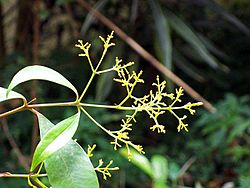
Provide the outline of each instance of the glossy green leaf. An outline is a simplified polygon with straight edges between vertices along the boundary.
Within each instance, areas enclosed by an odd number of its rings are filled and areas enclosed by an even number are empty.
[[[46,133],[42,139],[39,143],[34,153],[34,154],[30,170],[33,171],[39,164],[45,160],[55,152],[64,146],[73,136],[77,129],[79,123],[80,113],[79,111],[78,113],[60,122]]]
[[[66,145],[57,151],[47,159],[45,161],[45,168],[48,175],[49,181],[53,188],[67,188],[71,187],[78,188],[99,188],[98,179],[93,166],[89,158],[81,146],[71,139]],[[55,125],[49,121],[46,117],[39,113],[36,115],[38,116],[40,132],[41,138],[43,138],[49,130],[53,128]]]
[[[8,95],[11,90],[18,85],[24,82],[31,80],[44,80],[56,83],[60,85],[62,85],[72,90],[76,95],[78,98],[78,93],[75,87],[63,76],[59,73],[52,69],[44,66],[36,65],[31,65],[33,66],[29,66],[22,69],[18,72],[16,73],[8,87],[7,94]]]
[[[149,161],[144,155],[140,154],[136,151],[132,149],[130,151],[132,155],[132,157],[131,162],[152,178],[153,174],[152,173],[152,169],[151,165]],[[126,158],[127,158],[127,150],[124,148],[123,148],[119,150],[120,154]]]
[[[18,99],[22,99],[24,103],[25,101],[26,103],[26,100],[24,96],[16,92],[12,91],[11,90],[8,96],[6,96],[7,90],[6,88],[0,87],[0,102],[7,101],[5,100]]]
[[[153,181],[158,182],[166,182],[168,175],[168,163],[166,158],[160,155],[154,155],[151,160],[152,167],[153,173],[152,172],[153,176]]]

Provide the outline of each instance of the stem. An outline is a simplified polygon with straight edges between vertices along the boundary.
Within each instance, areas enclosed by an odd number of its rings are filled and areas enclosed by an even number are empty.
[[[7,112],[0,114],[0,118],[14,114],[21,111],[25,109],[26,105],[27,104],[25,104],[21,106]]]
[[[41,188],[49,188],[45,185],[44,185],[37,177],[33,179]]]
[[[51,107],[57,107],[74,106],[78,106],[78,103],[76,102],[64,102],[60,103],[52,103],[36,104],[32,104],[30,105],[26,103],[21,106],[7,112],[5,112],[1,114],[0,113],[0,118],[2,118],[19,112],[25,110],[34,108]]]
[[[95,70],[93,73],[92,71],[92,74],[86,86],[85,86],[84,90],[81,95],[78,101],[81,101],[84,96],[86,93],[89,87],[92,82],[94,77],[96,74]]]
[[[47,177],[47,174],[38,174],[40,175],[34,174],[33,175],[27,174],[12,174],[8,172],[4,172],[6,173],[0,173],[0,178],[24,178],[33,177],[31,178],[36,177]]]
[[[11,134],[9,130],[9,128],[6,118],[3,118],[1,122],[2,124],[2,126],[4,133],[6,136],[10,144],[13,149],[13,150],[16,154],[16,156],[19,162],[24,168],[27,171],[29,171],[29,165],[27,160],[23,154],[22,154],[21,150],[18,146],[15,140]]]
[[[39,104],[35,104],[27,105],[26,108],[36,108],[51,107],[69,107],[78,106],[78,103],[76,102],[63,102],[59,103],[49,103]]]
[[[97,67],[96,67],[95,71],[96,73],[103,60],[106,54],[107,50],[107,48],[104,48],[104,50],[102,54],[101,58],[98,63]]]
[[[94,72],[94,68],[90,58],[88,54],[87,56],[86,56],[90,66],[92,72]]]
[[[124,106],[110,105],[93,104],[85,103],[80,103],[80,106],[84,107],[88,107],[101,108],[113,109],[122,110],[126,110],[126,111],[128,110],[129,111],[138,109],[135,107],[128,107]]]
[[[109,130],[105,128],[92,117],[83,107],[80,107],[80,108],[85,115],[92,121],[100,128],[108,134],[113,137],[116,138],[116,136],[111,133],[110,130]]]
[[[136,145],[135,146],[132,142],[124,140],[125,139],[120,138],[115,135],[109,130],[104,127],[93,118],[83,107],[80,107],[80,108],[85,115],[93,122],[101,129],[107,133],[108,134],[115,139],[116,139],[126,144],[127,145],[129,145],[133,147],[134,149]]]
[[[92,74],[87,84],[84,89],[84,90],[81,95],[78,101],[80,102],[85,95],[87,91],[95,76],[98,72],[97,72],[99,67],[101,64],[103,60],[105,55],[106,55],[107,49],[108,48],[104,48],[101,58],[98,63],[94,71],[93,72],[93,68],[90,58],[88,58],[89,63],[91,64]]]
[[[98,104],[84,103],[80,103],[73,101],[75,102],[69,102],[53,103],[35,104],[26,104],[24,105],[9,111],[4,113],[0,114],[0,118],[8,116],[24,110],[29,109],[37,108],[54,107],[75,107],[79,106],[86,107],[103,108],[121,110],[127,111],[138,110],[143,110],[143,109],[136,107],[121,106],[115,105],[104,105]],[[164,107],[160,109],[169,111],[170,109],[173,110],[179,110],[184,108],[183,106],[180,106],[176,107]],[[159,108],[153,107],[152,108],[153,110],[157,110]]]
[[[97,72],[97,74],[100,74],[109,72],[114,71],[114,67],[111,68],[103,70]]]

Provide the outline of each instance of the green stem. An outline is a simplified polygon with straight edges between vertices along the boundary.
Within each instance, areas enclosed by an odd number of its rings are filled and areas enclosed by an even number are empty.
[[[91,68],[91,71],[94,72],[94,70],[93,65],[89,56],[90,55],[85,56],[87,57],[89,64]]]
[[[8,116],[24,110],[29,109],[37,108],[54,107],[75,107],[80,106],[84,107],[103,108],[120,110],[129,111],[137,110],[141,111],[145,110],[140,107],[132,107],[116,105],[104,105],[100,104],[82,103],[77,102],[73,101],[75,102],[69,102],[53,103],[35,104],[26,104],[24,105],[9,111],[4,113],[0,114],[0,118]],[[177,110],[184,109],[184,106],[174,107],[169,106],[167,107],[163,107],[159,109],[163,110],[167,110],[168,111],[173,110]],[[152,110],[156,110],[160,108],[157,107],[152,107]]]
[[[84,96],[86,93],[88,89],[94,78],[96,74],[95,70],[93,73],[92,71],[92,74],[87,84],[84,89],[84,90],[81,95],[78,101],[81,101]]]
[[[83,107],[80,107],[80,108],[85,115],[94,123],[101,129],[107,133],[108,134],[115,139],[116,139],[126,144],[127,145],[129,145],[133,147],[134,148],[136,148],[136,144],[135,146],[132,142],[124,140],[125,139],[120,138],[115,135],[109,130],[104,127],[93,118]]]
[[[30,178],[39,177],[47,177],[47,174],[38,174],[40,175],[34,174],[33,175],[27,174],[17,174],[5,173],[1,174],[0,172],[0,179],[1,177],[4,178],[25,178],[32,177]]]
[[[41,188],[49,188],[45,185],[44,185],[37,177],[33,179]]]
[[[97,73],[98,69],[100,66],[106,54],[107,50],[107,48],[104,48],[104,50],[102,54],[101,58],[98,63],[95,69],[96,70],[92,70],[92,74],[87,84],[84,89],[84,90],[81,95],[78,101],[80,102],[85,95],[88,89],[94,78]],[[89,58],[88,59],[89,63],[90,63],[92,64]],[[92,67],[91,69],[93,69]]]
[[[26,105],[27,104],[25,104],[21,106],[7,112],[0,114],[0,118],[8,116],[16,113],[21,111],[25,109]]]
[[[101,58],[98,63],[98,64],[95,69],[95,71],[96,73],[101,64],[106,54],[107,50],[107,48],[104,48]]]
[[[114,71],[114,67],[111,68],[103,70],[97,72],[97,74],[100,74],[109,72]]]
[[[35,104],[27,105],[26,108],[36,108],[51,107],[71,107],[76,106],[79,104],[76,102],[64,102],[60,103],[49,103],[39,104]]]

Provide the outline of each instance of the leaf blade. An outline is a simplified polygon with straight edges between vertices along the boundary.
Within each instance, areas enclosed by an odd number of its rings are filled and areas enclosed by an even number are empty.
[[[34,153],[30,171],[31,170],[32,172],[39,164],[45,160],[55,152],[67,144],[67,143],[73,136],[77,129],[80,117],[80,112],[78,112],[78,113],[60,122],[46,133],[43,138],[39,143]]]
[[[52,156],[45,160],[45,168],[48,175],[49,181],[53,188],[66,188],[70,187],[79,188],[99,188],[98,180],[93,166],[86,153],[81,146],[71,139],[66,145],[54,153]],[[38,116],[41,139],[48,131],[56,125],[52,124],[46,117],[39,113],[36,115]]]
[[[168,177],[168,162],[166,158],[161,155],[154,155],[151,160],[153,175],[153,180],[156,182],[160,182],[165,183]]]
[[[9,95],[7,96],[6,97],[7,90],[6,88],[0,87],[0,103],[8,100],[15,99],[22,99],[25,104],[26,102],[26,100],[24,96],[14,91],[10,91]]]
[[[150,177],[152,178],[153,176],[152,167],[149,161],[144,155],[140,154],[136,151],[132,149],[130,151],[132,155],[131,162],[139,168]],[[119,152],[123,157],[127,158],[127,150],[124,148],[123,148],[119,150]]]
[[[15,75],[12,79],[7,90],[7,97],[9,93],[13,88],[22,83],[31,80],[44,80],[48,81],[53,82],[66,87],[70,89],[75,93],[77,98],[78,98],[78,93],[76,89],[66,78],[56,71],[50,68],[44,66],[38,65],[31,65],[33,66],[28,66],[22,69],[18,72]]]

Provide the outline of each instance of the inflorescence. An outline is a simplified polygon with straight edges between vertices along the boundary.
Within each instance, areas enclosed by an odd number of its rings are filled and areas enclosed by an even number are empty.
[[[142,70],[138,74],[134,71],[130,72],[128,68],[132,66],[135,62],[129,62],[122,65],[122,60],[116,57],[114,66],[110,68],[103,70],[98,70],[101,63],[106,53],[108,48],[115,45],[115,44],[110,41],[113,37],[113,32],[105,39],[100,37],[103,43],[104,50],[101,59],[96,67],[92,64],[89,54],[89,50],[91,45],[88,42],[83,45],[83,41],[79,40],[75,47],[79,48],[84,52],[78,55],[86,57],[93,73],[94,74],[99,75],[108,72],[114,71],[118,74],[114,81],[120,83],[122,87],[124,87],[127,94],[125,98],[117,105],[113,105],[112,108],[120,110],[127,110],[133,112],[125,116],[125,118],[121,120],[121,129],[114,131],[108,130],[98,123],[92,118],[93,122],[103,130],[115,139],[110,143],[114,145],[114,149],[117,150],[117,148],[122,147],[122,142],[127,149],[128,159],[131,159],[132,155],[130,151],[130,147],[132,147],[140,153],[144,153],[142,145],[136,145],[130,140],[129,133],[132,129],[134,123],[136,123],[136,117],[138,113],[143,112],[147,113],[149,117],[154,121],[154,125],[150,126],[150,130],[155,131],[159,133],[166,133],[166,126],[161,124],[158,119],[163,114],[167,112],[171,114],[176,118],[178,122],[177,130],[179,133],[182,129],[188,132],[188,125],[184,121],[187,117],[187,115],[181,116],[177,115],[176,110],[187,110],[192,115],[194,115],[195,111],[193,108],[203,104],[200,102],[193,103],[189,102],[184,105],[178,105],[181,101],[181,97],[184,93],[182,87],[176,89],[174,93],[167,93],[165,90],[167,85],[166,81],[160,81],[159,75],[156,77],[156,81],[152,84],[155,88],[155,91],[151,90],[147,94],[142,97],[138,97],[134,95],[134,90],[137,84],[142,84],[145,82],[142,78]],[[108,163],[107,167],[102,168],[103,162],[104,161],[100,160],[99,165],[96,169],[103,174],[104,179],[106,179],[106,176],[111,176],[108,170],[112,162]],[[91,157],[94,148],[89,147],[89,157]],[[124,106],[128,100],[133,105],[129,106]],[[166,101],[171,102],[168,105]],[[87,113],[85,109],[83,112]],[[91,117],[88,113],[87,116]]]

